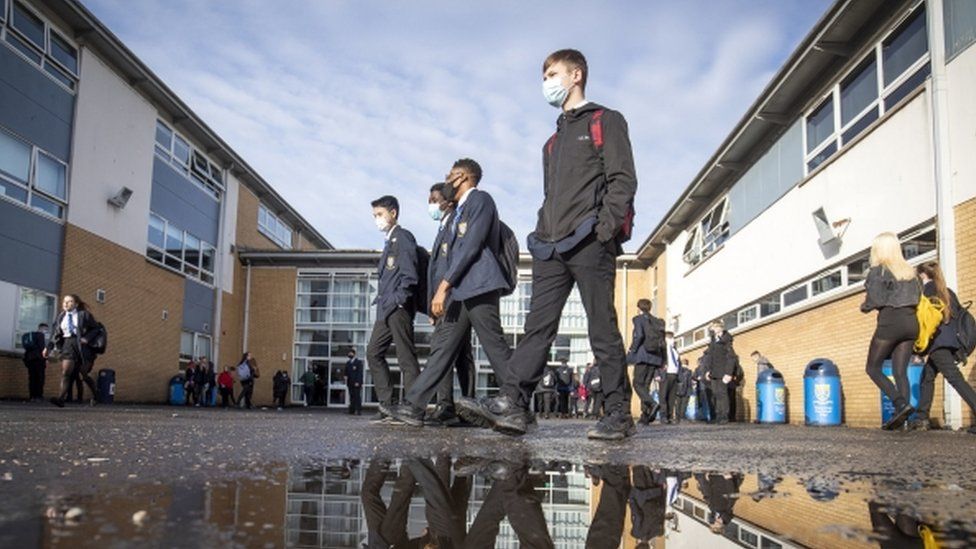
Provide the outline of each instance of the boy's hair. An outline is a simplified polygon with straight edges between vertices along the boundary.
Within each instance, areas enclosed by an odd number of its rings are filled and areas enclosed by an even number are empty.
[[[650,311],[651,307],[651,300],[644,298],[637,300],[637,305],[638,309],[645,313]]]
[[[477,186],[482,177],[482,168],[475,160],[468,158],[463,158],[458,160],[454,163],[453,168],[461,169],[469,174],[474,180],[475,187]]]
[[[436,183],[431,186],[429,192],[432,193],[436,192],[442,195],[443,196],[444,192],[443,194],[444,183],[442,182],[438,182],[440,183]]]
[[[556,63],[563,62],[571,69],[580,69],[581,75],[580,88],[585,91],[588,74],[588,68],[586,59],[580,51],[573,49],[561,49],[550,54],[545,60],[543,66],[543,74],[547,71],[549,67]]]
[[[371,206],[374,208],[385,208],[393,214],[395,218],[398,218],[399,212],[399,204],[397,198],[390,195],[385,195],[371,202]]]
[[[50,326],[46,323],[40,323],[38,326],[39,330],[41,328],[47,328]]]
[[[750,355],[751,356],[761,356],[761,354],[758,350],[754,350]]]

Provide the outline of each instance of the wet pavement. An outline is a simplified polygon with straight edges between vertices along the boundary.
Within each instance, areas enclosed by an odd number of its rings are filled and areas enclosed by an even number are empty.
[[[0,547],[236,547],[668,547],[976,547],[976,436],[950,432],[898,433],[842,428],[742,425],[718,427],[692,423],[645,427],[631,440],[612,444],[586,441],[584,420],[545,420],[529,435],[517,440],[481,430],[370,425],[365,418],[321,410],[251,411],[122,406],[56,408],[3,402],[0,413]]]

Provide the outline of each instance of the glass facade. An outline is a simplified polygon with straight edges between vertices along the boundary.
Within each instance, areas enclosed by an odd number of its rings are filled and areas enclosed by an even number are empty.
[[[377,291],[377,275],[369,270],[299,271],[296,296],[294,358],[291,375],[293,382],[291,402],[305,402],[300,378],[308,370],[314,371],[318,379],[313,403],[339,408],[348,406],[348,394],[345,382],[344,371],[348,351],[353,348],[366,363],[366,348],[375,318],[375,307],[372,303]],[[574,289],[563,311],[559,331],[550,354],[550,362],[557,365],[563,357],[581,374],[590,356],[585,313],[578,291]],[[528,311],[532,281],[526,276],[521,278],[517,289],[512,295],[504,297],[500,305],[500,316],[506,338],[513,348],[517,346]],[[487,357],[474,334],[472,342],[476,368],[476,394],[480,396],[496,392],[497,385]],[[415,340],[420,363],[422,368],[430,354],[430,340],[433,329],[427,316],[418,314],[415,323]],[[395,397],[402,396],[402,385],[394,347],[390,348],[386,358],[391,366]],[[364,378],[363,403],[368,405],[377,403],[372,377],[367,367]]]

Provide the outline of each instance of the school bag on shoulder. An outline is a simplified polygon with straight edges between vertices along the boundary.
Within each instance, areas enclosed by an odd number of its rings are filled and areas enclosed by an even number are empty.
[[[643,345],[645,350],[656,355],[661,355],[665,346],[665,323],[663,319],[658,318],[653,315],[646,315],[644,323],[645,330]]]
[[[517,287],[518,278],[519,246],[518,240],[514,232],[508,225],[503,222],[499,221],[500,229],[499,233],[500,239],[498,250],[496,254],[502,273],[508,286],[500,292],[503,297],[512,294]]]
[[[98,356],[105,353],[107,349],[107,330],[102,322],[96,322],[96,328],[93,335],[90,340],[88,345]]]
[[[914,352],[921,353],[927,349],[931,341],[943,320],[943,313],[946,306],[939,298],[933,297],[928,297],[923,294],[920,299],[916,310],[916,314],[919,326],[919,330],[918,335],[913,347]]]
[[[956,358],[961,362],[965,362],[973,353],[976,348],[976,321],[970,309],[973,302],[969,301],[964,306],[960,308],[955,317],[956,331],[956,336],[959,346],[956,352]]]
[[[429,315],[430,304],[428,301],[428,274],[430,259],[430,253],[423,247],[417,244],[416,248],[418,281],[414,293],[414,301],[418,312]]]

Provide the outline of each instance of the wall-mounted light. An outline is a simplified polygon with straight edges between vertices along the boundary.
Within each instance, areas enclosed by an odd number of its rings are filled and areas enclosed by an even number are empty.
[[[97,289],[95,293],[95,301],[98,303],[105,303],[106,297],[106,291],[103,289]]]
[[[123,209],[134,192],[130,188],[123,186],[121,190],[112,197],[108,199],[108,203],[112,206],[118,209]]]

